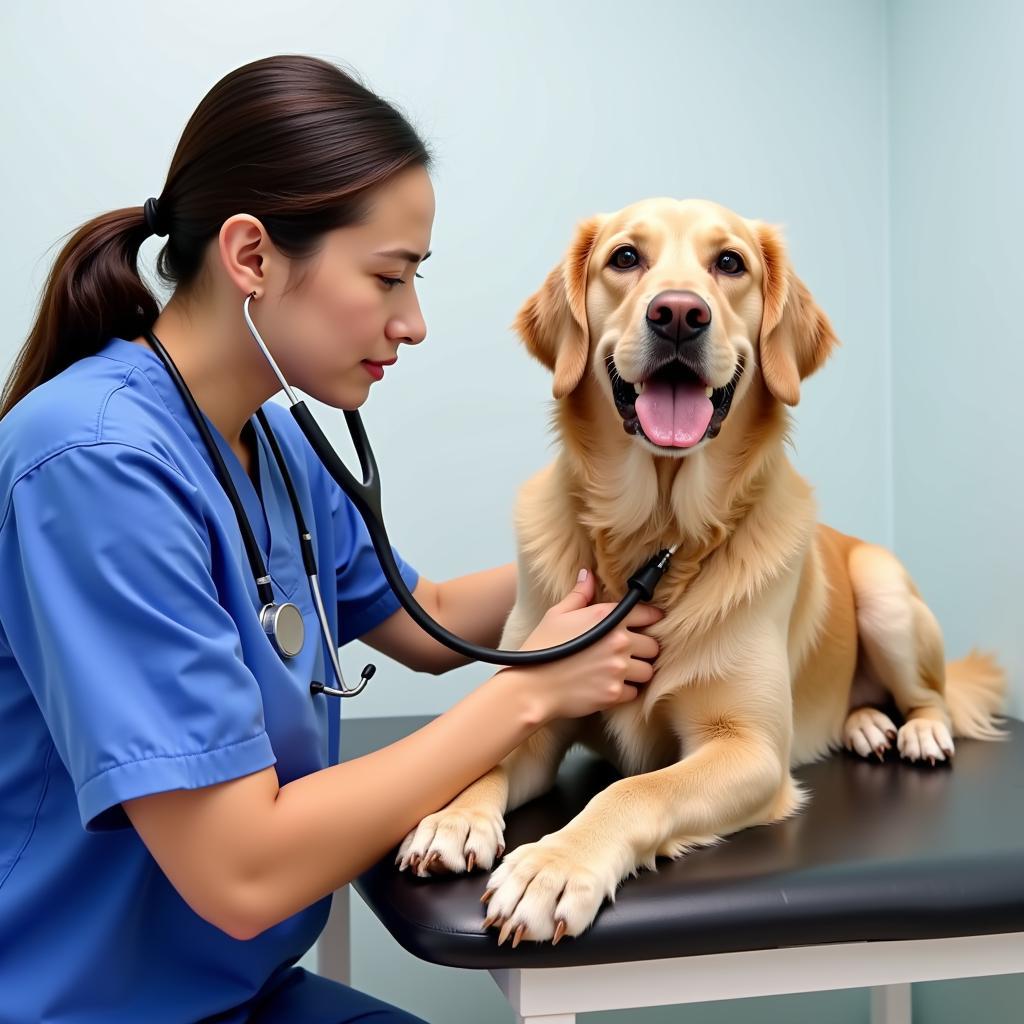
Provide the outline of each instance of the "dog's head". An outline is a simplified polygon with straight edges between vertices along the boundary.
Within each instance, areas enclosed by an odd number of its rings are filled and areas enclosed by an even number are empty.
[[[771,225],[748,219],[709,201],[660,198],[638,202],[616,213],[594,216],[580,223],[564,260],[550,272],[541,288],[522,305],[514,324],[532,354],[553,371],[554,397],[563,399],[578,389],[589,371],[626,430],[638,443],[657,455],[684,456],[710,444],[726,427],[730,412],[743,402],[758,378],[773,398],[792,407],[799,401],[800,381],[819,367],[837,342],[828,319],[791,268],[779,231]]]

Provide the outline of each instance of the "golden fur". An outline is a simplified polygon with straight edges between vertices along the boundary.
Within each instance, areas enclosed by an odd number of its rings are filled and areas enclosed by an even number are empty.
[[[789,771],[844,744],[864,756],[880,756],[895,741],[902,757],[935,763],[953,755],[952,735],[993,738],[1006,680],[992,660],[976,653],[947,667],[939,625],[893,554],[819,524],[812,490],[786,458],[785,441],[803,380],[823,363],[837,342],[829,321],[791,267],[778,229],[706,201],[653,199],[581,222],[566,256],[522,307],[514,324],[531,353],[552,370],[558,457],[521,489],[516,512],[520,576],[518,597],[501,645],[518,648],[548,608],[572,589],[580,566],[590,566],[600,582],[597,600],[618,600],[629,576],[659,548],[680,545],[653,599],[667,614],[650,630],[661,646],[653,680],[638,699],[586,719],[551,723],[407,837],[399,861],[421,872],[492,866],[501,853],[503,814],[549,788],[567,747],[582,741],[615,763],[624,775],[559,831],[509,853],[488,882],[488,924],[502,925],[502,938],[557,939],[583,931],[622,879],[646,865],[748,826],[777,821],[797,811],[806,797]],[[649,342],[645,313],[652,297],[666,289],[694,290],[706,300],[712,317],[702,342],[707,385],[721,389],[742,368],[722,431],[687,449],[666,449],[625,430],[614,401],[608,357],[623,380],[638,382]],[[643,264],[625,272],[609,266],[609,256],[625,243],[642,253]],[[745,274],[718,273],[716,259],[725,249],[741,254]],[[899,730],[882,709],[891,698],[904,720]]]

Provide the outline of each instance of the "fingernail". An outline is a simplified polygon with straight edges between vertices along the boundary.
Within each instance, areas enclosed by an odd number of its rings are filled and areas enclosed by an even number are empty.
[[[588,575],[588,570],[585,568],[583,568],[579,571],[577,579],[577,583],[581,583],[585,581]]]

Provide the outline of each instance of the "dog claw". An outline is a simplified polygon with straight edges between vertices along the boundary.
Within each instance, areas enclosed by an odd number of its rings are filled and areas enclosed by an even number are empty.
[[[501,913],[495,912],[488,915],[483,921],[482,928],[485,931],[495,925],[501,918]]]
[[[480,899],[480,903],[487,903],[491,899],[494,894],[495,890],[492,888],[488,888],[483,894]]]
[[[560,919],[556,922],[556,926],[552,942],[552,945],[557,945],[559,941],[563,938],[567,930],[565,921]]]
[[[475,853],[471,851],[468,855],[467,860],[467,872],[472,872],[475,866],[476,861],[475,858]]]
[[[878,758],[880,762],[884,762],[884,753],[886,748],[882,746],[874,748],[874,752]]]
[[[508,939],[513,927],[511,920],[506,920],[502,926],[498,938],[498,945],[501,946]]]
[[[516,948],[521,942],[526,931],[526,924],[520,924],[516,930],[512,943],[512,948]]]

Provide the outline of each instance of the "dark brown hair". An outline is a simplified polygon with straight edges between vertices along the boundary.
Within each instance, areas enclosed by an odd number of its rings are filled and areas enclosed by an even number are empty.
[[[359,223],[367,213],[371,191],[405,168],[431,163],[429,150],[402,113],[334,64],[307,55],[277,55],[249,63],[227,74],[206,94],[184,128],[158,200],[158,226],[168,239],[157,260],[157,274],[164,283],[187,290],[197,282],[206,248],[229,216],[243,211],[261,220],[275,245],[288,257],[301,260],[315,254],[325,231]],[[97,352],[112,335],[132,339],[153,326],[160,308],[137,270],[140,245],[151,234],[142,205],[118,209],[88,221],[75,232],[57,257],[44,288],[36,319],[0,396],[0,418],[30,391],[82,357]]]

